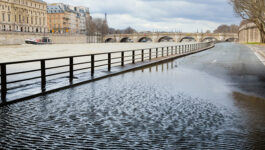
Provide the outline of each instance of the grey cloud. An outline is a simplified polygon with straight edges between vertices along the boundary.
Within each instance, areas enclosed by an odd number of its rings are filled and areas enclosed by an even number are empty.
[[[109,14],[109,16],[116,16],[121,15],[130,16],[131,19],[145,21],[146,24],[151,23],[156,23],[160,24],[162,20],[163,21],[168,21],[171,19],[182,18],[188,20],[211,22],[215,24],[226,24],[239,23],[239,18],[234,17],[233,12],[232,5],[228,4],[228,0],[99,0],[101,1],[95,0],[46,0],[49,2],[62,2],[76,5],[80,5],[89,7],[92,14],[104,14],[105,12]],[[124,17],[117,20],[110,20],[110,22],[115,22],[114,27],[121,26],[117,24],[123,24],[129,21]],[[137,25],[132,22],[132,26]]]

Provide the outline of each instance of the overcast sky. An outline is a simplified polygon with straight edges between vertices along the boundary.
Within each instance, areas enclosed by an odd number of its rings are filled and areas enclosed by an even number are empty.
[[[122,29],[130,26],[140,31],[178,31],[187,32],[206,31],[207,29],[214,30],[218,25],[223,24],[239,24],[240,18],[235,17],[234,15],[232,6],[228,2],[228,0],[44,0],[49,3],[60,2],[67,4],[78,6],[84,6],[89,7],[92,17],[104,17],[105,11],[108,15],[108,20],[109,26],[118,29]]]

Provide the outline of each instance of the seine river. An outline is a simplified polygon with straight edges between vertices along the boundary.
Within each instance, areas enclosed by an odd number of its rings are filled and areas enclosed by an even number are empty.
[[[105,44],[64,44],[42,45],[31,45],[23,44],[25,45],[4,46],[0,46],[0,62],[5,62],[16,61],[25,60],[38,59],[56,57],[79,55],[81,55],[95,53],[109,52],[125,50],[130,50],[146,48],[151,48],[156,47],[167,46],[176,45],[176,43],[109,43]]]

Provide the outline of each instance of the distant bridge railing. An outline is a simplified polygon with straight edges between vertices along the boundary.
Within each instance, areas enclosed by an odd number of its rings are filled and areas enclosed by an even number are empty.
[[[0,86],[1,84],[1,106],[9,104],[27,99],[41,95],[53,90],[60,89],[64,87],[68,87],[75,84],[73,82],[76,74],[86,73],[86,76],[90,76],[90,80],[94,78],[96,71],[106,71],[110,72],[113,67],[118,66],[124,66],[127,64],[134,64],[138,62],[150,61],[153,59],[175,55],[184,55],[196,51],[204,49],[213,45],[214,44],[209,42],[207,43],[195,43],[183,45],[178,45],[161,47],[140,49],[135,50],[119,51],[93,54],[62,57],[32,60],[13,62],[0,63],[1,75],[0,74],[1,81]],[[67,77],[68,86],[64,85],[63,87],[57,87],[51,90],[48,90],[47,85],[48,83],[51,87],[55,86],[52,84],[58,80],[65,80]],[[31,95],[16,95],[16,91],[17,92],[25,90],[29,90],[35,87],[36,85],[39,90],[31,92]],[[8,97],[9,93],[15,93],[13,97]]]

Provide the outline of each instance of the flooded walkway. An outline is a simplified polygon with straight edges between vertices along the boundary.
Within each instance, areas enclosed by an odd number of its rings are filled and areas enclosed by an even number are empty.
[[[265,147],[265,68],[250,49],[242,45],[225,43],[216,45],[213,49],[165,63],[120,75],[62,91],[6,107],[0,108],[0,147],[18,149],[50,149],[136,149],[261,149]]]

